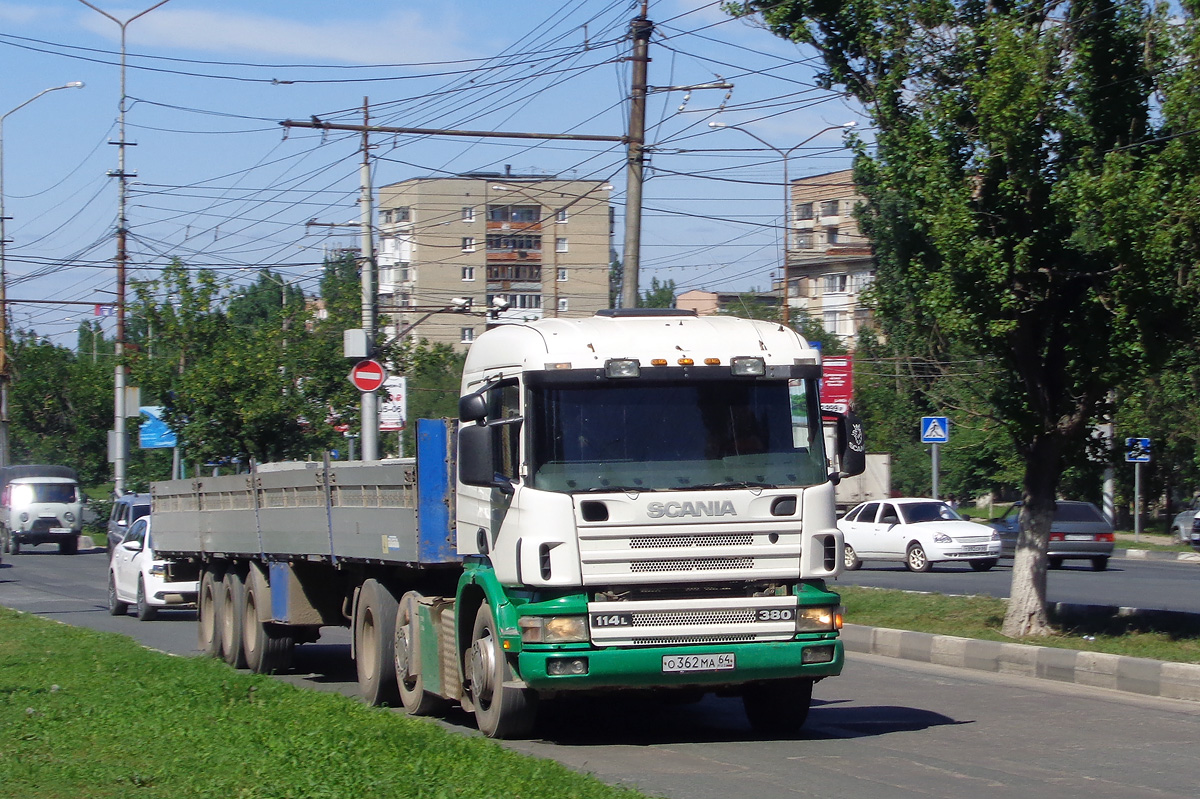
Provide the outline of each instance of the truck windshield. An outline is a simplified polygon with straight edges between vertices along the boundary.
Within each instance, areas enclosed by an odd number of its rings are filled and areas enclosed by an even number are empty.
[[[827,467],[815,380],[732,380],[691,382],[610,381],[600,385],[536,387],[531,396],[537,412],[525,414],[531,435],[533,488],[557,492],[686,490],[741,485],[768,486],[805,486],[826,481]]]
[[[76,485],[67,483],[27,483],[14,485],[12,495],[12,501],[14,505],[27,505],[35,503],[76,503]]]

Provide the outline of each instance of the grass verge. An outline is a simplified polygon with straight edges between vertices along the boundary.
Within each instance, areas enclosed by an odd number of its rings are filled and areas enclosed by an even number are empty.
[[[996,641],[1004,641],[1187,663],[1200,663],[1200,619],[1178,617],[1118,617],[1087,622],[1052,619],[1058,631],[1054,636],[1010,639],[1000,633],[1006,607],[1006,600],[982,596],[953,596],[851,586],[837,586],[846,609],[847,623]]]
[[[303,690],[268,677],[234,672],[215,659],[173,657],[145,649],[126,637],[69,627],[0,607],[0,796],[46,799],[126,797],[220,797],[356,799],[367,797],[470,797],[638,799],[642,794],[608,785],[555,763],[519,755],[483,738],[466,737],[385,709],[371,708],[344,696]]]

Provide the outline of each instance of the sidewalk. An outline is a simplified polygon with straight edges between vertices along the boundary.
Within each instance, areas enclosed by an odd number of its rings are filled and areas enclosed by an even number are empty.
[[[1000,642],[847,624],[840,635],[846,651],[878,655],[941,665],[1072,683],[1158,697],[1200,701],[1200,664],[1179,663],[1024,644]],[[1078,615],[1100,613],[1108,615],[1194,615],[1134,608],[1119,608],[1058,603],[1052,607],[1059,615]],[[1200,564],[1200,552],[1169,552],[1135,549],[1117,549],[1112,557],[1148,560],[1181,560]],[[1146,543],[1148,535],[1142,534],[1141,539]]]

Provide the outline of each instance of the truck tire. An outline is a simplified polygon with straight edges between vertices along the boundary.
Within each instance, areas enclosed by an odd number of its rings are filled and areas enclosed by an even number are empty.
[[[73,555],[77,554],[78,548],[78,536],[70,536],[72,537],[62,539],[58,545],[58,553],[64,555]]]
[[[115,584],[115,577],[110,569],[108,584],[108,611],[111,616],[123,616],[127,614],[128,610],[128,604],[119,600],[118,597]]]
[[[149,621],[154,619],[157,615],[157,608],[149,604],[145,591],[144,579],[140,574],[138,580],[137,591],[136,614],[138,619],[142,621]]]
[[[197,600],[199,649],[205,654],[212,657],[221,657],[220,613],[221,585],[220,577],[212,568],[205,568],[202,572]]]
[[[243,649],[247,667],[255,673],[270,674],[285,671],[291,667],[295,639],[289,626],[261,621],[259,617],[260,598],[254,579],[246,581],[242,619]]]
[[[396,679],[394,645],[398,601],[389,589],[374,579],[367,579],[360,590],[354,624],[354,648],[359,685],[362,698],[372,706],[384,705],[395,706],[399,703],[399,691]]]
[[[227,570],[222,580],[219,625],[222,652],[225,662],[235,668],[241,669],[246,667],[244,647],[244,632],[242,626],[245,596],[245,577],[241,570],[234,568]]]
[[[501,644],[490,607],[485,600],[475,618],[470,647],[465,654],[464,676],[478,727],[487,737],[503,739],[521,737],[531,732],[535,724],[538,698],[534,691],[516,686],[513,672]]]
[[[814,680],[806,678],[794,678],[746,685],[742,695],[745,713],[753,730],[759,734],[779,735],[794,734],[802,728],[809,714]]]
[[[415,592],[408,592],[401,598],[395,628],[394,657],[400,700],[407,713],[416,716],[432,715],[443,709],[446,703],[441,697],[425,691],[423,678],[421,674],[421,659],[418,604],[420,595]]]

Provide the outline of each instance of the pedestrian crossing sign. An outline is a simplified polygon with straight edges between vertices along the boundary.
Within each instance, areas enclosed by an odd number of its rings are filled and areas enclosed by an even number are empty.
[[[923,417],[921,423],[921,443],[947,443],[949,438],[949,433],[948,418],[944,416],[933,416],[929,417]]]

